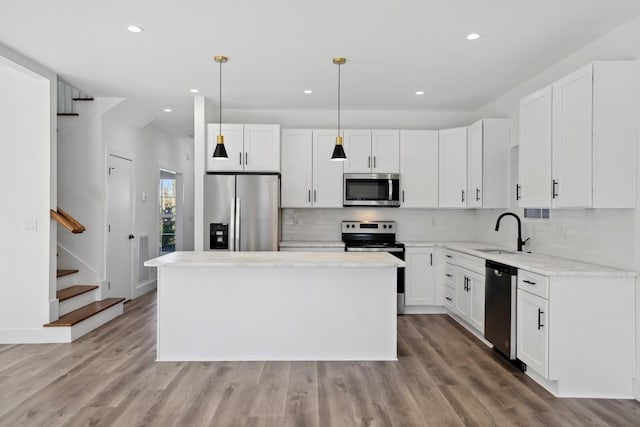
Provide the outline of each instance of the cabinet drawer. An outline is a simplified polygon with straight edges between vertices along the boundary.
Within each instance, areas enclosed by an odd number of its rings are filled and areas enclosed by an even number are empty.
[[[448,309],[453,310],[455,306],[455,289],[447,284],[447,286],[445,286],[445,291],[444,304]]]
[[[522,270],[518,270],[518,288],[529,292],[533,294],[541,297],[547,299],[549,298],[549,277],[541,275],[527,271]]]
[[[448,264],[445,264],[445,274],[444,278],[445,284],[446,285],[453,287],[455,287],[454,283],[455,279],[455,271],[456,267],[454,265],[450,264],[446,263]]]
[[[458,253],[457,256],[457,265],[458,265],[467,269],[478,273],[484,276],[485,272],[485,259],[465,254]]]
[[[448,250],[444,250],[444,258],[446,263],[455,264],[457,264],[457,257],[458,253],[454,251]]]

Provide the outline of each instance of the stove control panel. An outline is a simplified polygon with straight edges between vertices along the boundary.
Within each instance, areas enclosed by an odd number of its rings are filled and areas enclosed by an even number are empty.
[[[352,233],[381,234],[396,234],[396,221],[342,221],[342,232],[347,234]]]

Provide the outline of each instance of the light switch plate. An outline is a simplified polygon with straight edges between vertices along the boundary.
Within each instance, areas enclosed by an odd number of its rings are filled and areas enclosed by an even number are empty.
[[[33,219],[28,219],[26,220],[25,221],[25,231],[28,232],[37,232],[37,220]]]

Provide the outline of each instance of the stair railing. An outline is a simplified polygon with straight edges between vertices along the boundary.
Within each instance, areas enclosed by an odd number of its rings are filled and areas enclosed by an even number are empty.
[[[50,217],[72,233],[77,234],[84,232],[86,229],[83,225],[65,211],[58,207],[57,211],[52,209],[50,211]]]

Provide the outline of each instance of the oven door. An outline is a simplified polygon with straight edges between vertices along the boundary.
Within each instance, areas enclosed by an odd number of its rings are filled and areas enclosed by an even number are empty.
[[[399,174],[344,174],[344,193],[343,206],[379,206],[396,207],[400,206],[400,202],[399,195],[400,191],[399,186]]]

